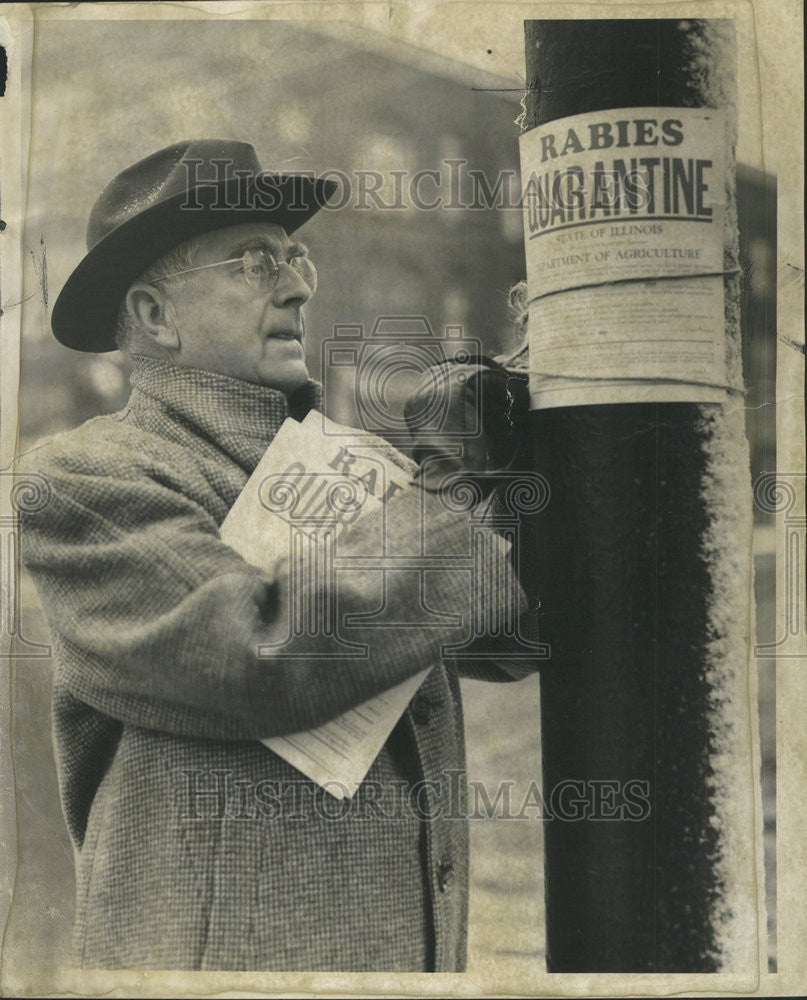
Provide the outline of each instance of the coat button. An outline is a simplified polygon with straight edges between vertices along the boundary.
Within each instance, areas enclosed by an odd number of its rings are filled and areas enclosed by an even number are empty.
[[[414,721],[420,725],[425,725],[429,723],[435,711],[439,708],[439,704],[432,702],[425,694],[419,693],[412,699],[410,707]]]
[[[443,861],[438,865],[437,872],[438,884],[441,892],[447,892],[453,884],[455,880],[455,871],[453,863],[449,861]]]

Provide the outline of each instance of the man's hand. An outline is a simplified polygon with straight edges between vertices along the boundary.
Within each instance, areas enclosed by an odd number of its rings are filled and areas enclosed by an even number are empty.
[[[427,368],[406,404],[404,413],[414,445],[413,453],[420,466],[418,481],[425,490],[438,491],[447,476],[464,473],[473,479],[475,474],[507,471],[512,468],[518,449],[521,423],[528,409],[528,393],[525,373],[508,370],[487,358],[470,358],[467,363],[447,362]],[[497,483],[495,477],[477,477],[476,481],[484,492]]]

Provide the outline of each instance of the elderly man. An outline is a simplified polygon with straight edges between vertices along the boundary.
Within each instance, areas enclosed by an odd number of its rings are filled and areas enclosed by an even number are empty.
[[[366,572],[338,577],[332,594],[326,581],[293,579],[285,562],[272,574],[258,569],[222,542],[218,528],[286,417],[300,419],[320,402],[305,361],[303,308],[316,290],[316,270],[294,233],[325,202],[328,185],[306,177],[269,177],[245,142],[203,140],[165,148],[119,174],[100,195],[89,221],[87,254],[71,276],[53,310],[53,331],[62,344],[89,352],[123,348],[133,359],[132,396],[122,413],[97,418],[37,449],[34,460],[50,486],[50,503],[23,522],[23,553],[48,617],[58,660],[54,688],[54,721],[61,794],[77,857],[75,962],[84,966],[213,969],[455,971],[464,968],[468,879],[467,824],[463,804],[463,734],[456,663],[439,663],[444,646],[466,641],[471,617],[494,621],[507,594],[521,600],[505,545],[488,545],[485,588],[474,586],[449,557],[468,552],[469,515],[448,510],[437,492],[415,487],[388,502],[385,525],[390,551],[417,552],[422,529],[427,551],[447,558],[428,572],[428,609],[453,614],[442,627],[417,627],[421,599],[418,574]],[[426,668],[432,668],[416,697],[394,729],[347,811],[259,741],[316,726]],[[345,626],[345,637],[367,646],[367,656],[322,656],[327,636],[304,636],[281,643],[293,588],[306,588],[309,602],[336,600],[340,620],[388,606],[386,627]],[[367,557],[376,525],[372,515],[340,538],[340,553]],[[509,680],[507,671],[489,664],[476,673]]]

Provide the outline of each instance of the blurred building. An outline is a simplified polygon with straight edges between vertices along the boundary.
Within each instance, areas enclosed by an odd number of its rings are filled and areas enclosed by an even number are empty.
[[[741,324],[743,349],[743,364],[747,391],[745,400],[747,433],[751,447],[752,481],[763,471],[774,472],[776,468],[776,416],[775,411],[777,338],[776,315],[776,177],[742,166],[738,167],[737,190],[742,276]]]

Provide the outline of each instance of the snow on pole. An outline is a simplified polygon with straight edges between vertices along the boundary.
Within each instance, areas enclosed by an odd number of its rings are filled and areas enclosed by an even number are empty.
[[[547,967],[550,972],[747,972],[758,962],[756,836],[759,791],[752,747],[750,680],[752,499],[742,400],[737,222],[734,177],[736,114],[734,31],[729,20],[625,20],[525,21],[527,84],[521,125],[535,466],[551,483],[552,501],[540,517],[534,564],[540,569],[543,638],[553,650],[541,680],[544,797],[553,818],[546,823]]]

